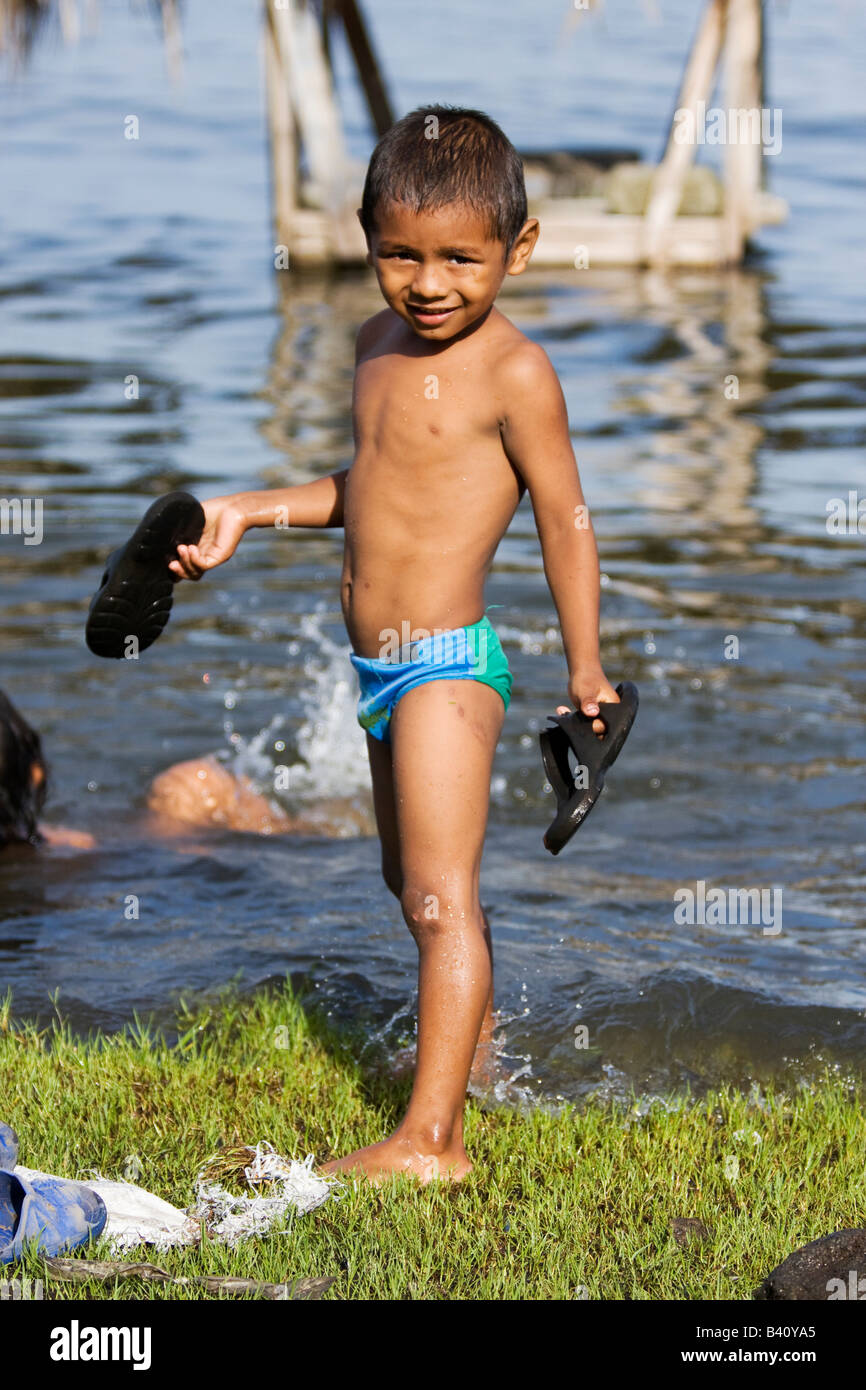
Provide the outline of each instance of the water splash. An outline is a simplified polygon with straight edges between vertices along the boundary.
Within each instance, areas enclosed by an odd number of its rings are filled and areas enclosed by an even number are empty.
[[[234,775],[247,778],[255,788],[289,813],[311,808],[344,809],[347,830],[369,829],[370,779],[365,740],[355,717],[357,690],[348,658],[349,646],[333,640],[323,628],[330,616],[323,610],[301,616],[300,638],[288,644],[288,654],[295,662],[306,645],[302,668],[305,683],[296,694],[303,714],[298,724],[279,714],[248,740],[236,730],[230,717],[222,724],[228,746],[220,755]]]
[[[322,629],[323,614],[309,614],[301,619],[301,633],[316,649],[304,661],[304,672],[308,685],[301,698],[305,718],[297,731],[296,746],[302,760],[291,765],[289,783],[294,793],[307,798],[350,797],[368,791],[370,781],[365,739],[356,719],[357,692],[354,674],[348,660],[349,645],[335,643]]]

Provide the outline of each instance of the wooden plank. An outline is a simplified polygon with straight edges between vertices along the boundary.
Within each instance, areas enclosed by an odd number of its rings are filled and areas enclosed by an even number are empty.
[[[529,213],[540,218],[541,233],[529,268],[559,268],[591,271],[612,267],[634,267],[646,264],[643,217],[606,212],[603,199],[554,199],[533,201]],[[356,218],[347,211],[357,202],[357,198],[346,199],[347,214],[337,219],[321,210],[297,208],[292,217],[292,259],[295,266],[320,266],[330,261],[342,265],[363,265],[366,260],[366,243]],[[668,227],[664,250],[665,262],[669,267],[716,268],[729,262],[724,217],[702,216],[675,217]],[[780,220],[786,209],[782,200],[775,200],[766,220]]]
[[[541,233],[529,268],[570,268],[578,274],[613,267],[634,267],[646,264],[643,217],[607,213],[597,203],[593,211],[587,206],[578,211],[535,205],[529,211],[541,219]],[[315,267],[330,263],[361,266],[366,262],[366,243],[354,216],[336,219],[322,210],[297,208],[292,215],[291,228],[292,263],[301,267]],[[677,217],[669,224],[664,252],[666,265],[672,268],[717,268],[729,262],[724,217]],[[596,200],[572,200],[584,205],[592,205]],[[551,200],[568,204],[572,199]]]
[[[576,212],[567,208],[550,213],[547,207],[534,207],[530,210],[541,217],[541,233],[530,267],[580,270],[644,265],[644,220],[641,216],[611,215],[600,209]],[[292,218],[293,265],[317,267],[331,259],[342,265],[363,265],[366,258],[366,244],[356,219],[347,217],[341,225],[322,210],[296,208]],[[718,217],[679,217],[670,224],[665,252],[668,266],[708,268],[721,266],[726,260],[723,219]]]
[[[535,206],[530,210],[541,219],[541,233],[530,265],[594,269],[607,266],[634,266],[647,264],[644,217],[596,212],[551,212],[548,206]],[[665,264],[672,266],[712,267],[724,263],[723,219],[716,217],[680,217],[672,220],[666,230],[663,249]]]
[[[723,40],[726,0],[710,0],[704,11],[686,66],[664,156],[653,177],[649,201],[644,217],[644,237],[643,258],[651,265],[665,264],[667,250],[673,245],[670,234],[671,224],[676,219],[687,171],[695,157],[696,147],[694,143],[677,138],[677,111],[690,112],[696,130],[698,101],[707,101],[711,93]]]

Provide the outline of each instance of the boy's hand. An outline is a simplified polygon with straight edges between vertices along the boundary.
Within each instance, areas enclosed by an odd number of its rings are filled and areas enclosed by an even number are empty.
[[[193,545],[178,544],[177,549],[177,558],[170,562],[169,569],[175,581],[182,579],[199,580],[204,573],[229,559],[235,551],[247,528],[247,518],[237,499],[230,497],[216,497],[201,503],[206,517],[205,527],[197,544]]]
[[[578,673],[569,680],[569,695],[574,704],[586,716],[600,715],[600,705],[606,703],[620,703],[620,698],[605,676],[601,668],[597,668]],[[601,717],[593,719],[592,729],[598,736],[603,736],[607,729]],[[570,712],[568,706],[558,706],[556,713],[565,714]]]

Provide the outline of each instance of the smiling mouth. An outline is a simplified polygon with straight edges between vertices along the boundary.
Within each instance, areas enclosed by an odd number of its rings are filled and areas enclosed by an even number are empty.
[[[412,314],[423,322],[433,324],[444,321],[451,313],[455,312],[456,305],[443,308],[419,305],[408,302],[407,307]]]

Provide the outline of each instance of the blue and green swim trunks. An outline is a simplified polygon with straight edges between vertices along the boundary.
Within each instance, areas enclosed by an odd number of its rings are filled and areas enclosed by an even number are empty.
[[[405,645],[398,654],[399,659],[372,659],[350,654],[350,662],[358,673],[360,684],[358,721],[362,728],[381,741],[390,743],[390,721],[397,703],[410,689],[427,682],[446,679],[472,679],[488,685],[499,693],[507,710],[510,700],[513,677],[497,634],[486,616],[476,623],[458,629],[438,631]]]

